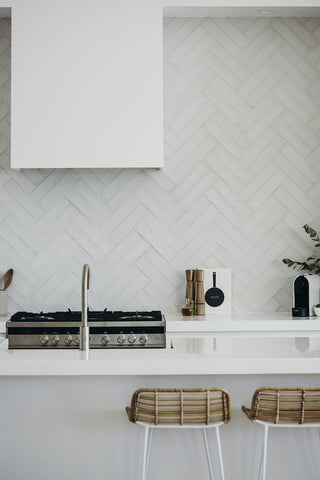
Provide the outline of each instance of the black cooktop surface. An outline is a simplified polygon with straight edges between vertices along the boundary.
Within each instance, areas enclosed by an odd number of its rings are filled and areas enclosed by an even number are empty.
[[[92,311],[88,310],[88,321],[91,322],[120,321],[158,321],[162,319],[161,311],[139,311],[131,312],[115,311],[113,312],[106,309],[102,311]],[[10,318],[11,322],[55,322],[53,321],[62,322],[81,322],[81,312],[68,310],[64,312],[42,312],[38,313],[24,312],[17,312]]]

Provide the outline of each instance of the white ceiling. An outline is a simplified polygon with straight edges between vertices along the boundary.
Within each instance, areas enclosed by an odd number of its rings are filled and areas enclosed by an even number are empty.
[[[164,17],[245,17],[249,16],[258,17],[268,16],[275,17],[320,17],[320,0],[275,0],[271,1],[251,0],[203,0],[196,6],[197,0],[164,0]],[[11,17],[11,7],[0,7],[0,17]]]
[[[259,7],[255,6],[202,6],[194,6],[182,5],[168,6],[164,7],[164,16],[167,17],[251,17],[263,17],[267,16],[272,17],[320,17],[320,1],[318,6],[281,6],[283,7],[263,6]]]

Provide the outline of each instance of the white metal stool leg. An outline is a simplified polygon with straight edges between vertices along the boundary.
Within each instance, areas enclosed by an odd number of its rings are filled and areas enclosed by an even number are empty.
[[[219,426],[215,427],[216,437],[218,449],[219,461],[221,477],[221,480],[223,480],[225,479],[224,472],[223,462],[222,455],[222,451],[220,437]]]
[[[262,472],[261,479],[262,480],[266,480],[266,473],[267,455],[267,449],[268,435],[269,427],[270,426],[266,425],[264,427],[264,435],[263,452],[263,456],[261,474]]]
[[[142,473],[142,480],[146,480],[147,470],[147,460],[148,456],[149,440],[149,432],[150,428],[149,426],[145,426],[144,444],[143,456]]]
[[[262,473],[263,457],[263,448],[262,446],[260,460],[259,471],[258,480],[261,480]]]
[[[201,430],[203,431],[203,435],[205,447],[207,459],[209,472],[210,476],[210,480],[214,480],[212,465],[211,460],[208,443],[207,434],[206,429],[204,428]]]
[[[150,429],[148,441],[147,453],[146,464],[146,472],[148,469],[149,463],[149,459],[150,455],[151,445],[153,433],[153,429],[151,426]]]

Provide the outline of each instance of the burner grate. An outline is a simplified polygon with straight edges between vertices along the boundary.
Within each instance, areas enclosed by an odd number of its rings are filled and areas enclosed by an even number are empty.
[[[132,312],[114,311],[112,314],[112,320],[117,321],[161,321],[162,317],[161,311],[138,311]]]
[[[161,321],[162,317],[161,311],[137,311],[133,312],[121,311],[109,311],[106,309],[102,311],[92,311],[88,310],[88,322],[123,321],[135,321],[139,322],[148,321]],[[24,322],[29,321],[42,323],[51,322],[81,322],[81,311],[74,311],[70,310],[63,312],[42,312],[37,313],[23,312],[16,312],[11,318],[11,322]]]

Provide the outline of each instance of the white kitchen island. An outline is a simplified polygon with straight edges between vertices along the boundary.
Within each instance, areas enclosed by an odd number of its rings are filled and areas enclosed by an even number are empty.
[[[167,314],[167,349],[151,350],[92,350],[87,357],[83,352],[62,350],[9,351],[4,340],[0,349],[0,372],[2,413],[0,450],[1,464],[1,479],[24,480],[57,479],[138,479],[143,437],[142,429],[128,422],[124,409],[135,389],[143,387],[192,387],[221,386],[231,393],[232,421],[221,430],[226,476],[228,480],[249,480],[257,477],[262,432],[257,425],[251,424],[240,411],[241,404],[249,405],[253,391],[260,385],[320,385],[320,321],[316,318],[298,321],[286,314],[272,315],[248,315],[217,319],[203,318],[193,319]],[[206,464],[200,432],[156,431],[150,459],[149,480],[178,479],[191,480],[207,478]],[[320,474],[319,443],[319,433],[308,428],[298,432],[283,429],[271,432],[270,453],[267,478],[274,480],[318,479]]]

